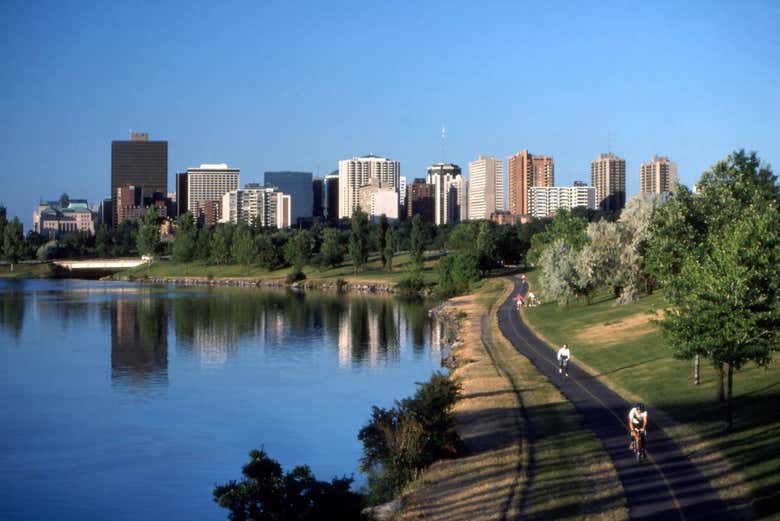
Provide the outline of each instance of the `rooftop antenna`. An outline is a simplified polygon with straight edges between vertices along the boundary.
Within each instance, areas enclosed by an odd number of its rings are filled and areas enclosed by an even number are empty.
[[[446,157],[445,153],[446,135],[446,128],[444,124],[442,124],[441,133],[441,155],[442,163],[444,163]]]

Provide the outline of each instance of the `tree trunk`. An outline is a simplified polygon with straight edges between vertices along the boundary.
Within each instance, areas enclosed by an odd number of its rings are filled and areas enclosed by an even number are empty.
[[[700,355],[695,355],[694,360],[694,381],[695,385],[699,385],[700,383]]]
[[[723,364],[719,364],[718,369],[718,384],[717,391],[718,400],[721,404],[725,401],[724,382],[724,371]]]
[[[727,430],[731,430],[733,426],[733,408],[732,404],[733,392],[733,365],[729,363],[728,368],[728,382],[727,405]]]

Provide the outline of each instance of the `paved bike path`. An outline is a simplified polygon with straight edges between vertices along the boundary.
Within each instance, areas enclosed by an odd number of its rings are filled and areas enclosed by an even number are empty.
[[[652,420],[654,416],[652,408],[648,410],[651,422],[648,428],[647,460],[638,464],[628,447],[627,416],[631,404],[572,362],[569,367],[569,378],[561,378],[558,372],[556,352],[534,334],[523,321],[517,310],[514,299],[519,291],[527,291],[527,287],[512,279],[515,286],[511,296],[499,307],[498,320],[501,331],[520,353],[527,357],[575,406],[583,415],[587,425],[601,441],[612,460],[625,492],[631,519],[652,520],[727,520],[733,518],[726,512],[726,506],[698,469],[682,452],[676,443],[662,431],[653,427]]]

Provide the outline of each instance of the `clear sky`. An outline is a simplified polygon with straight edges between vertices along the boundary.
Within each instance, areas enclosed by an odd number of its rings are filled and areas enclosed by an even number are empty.
[[[590,180],[590,161],[608,148],[626,159],[628,193],[638,192],[639,164],[660,153],[677,161],[681,182],[691,185],[706,168],[738,147],[755,151],[778,172],[780,160],[780,2],[511,1],[507,2],[169,2],[57,2],[2,0],[0,22],[0,200],[29,227],[38,198],[55,199],[63,192],[95,202],[110,194],[110,141],[127,138],[130,129],[169,141],[169,191],[176,172],[203,163],[225,162],[241,169],[241,183],[260,181],[265,170],[307,170],[323,175],[337,168],[337,160],[372,153],[399,160],[406,178],[423,177],[428,164],[446,159],[464,167],[482,153],[504,158],[523,149],[554,157],[557,186]],[[448,130],[444,156],[441,145],[441,124]]]

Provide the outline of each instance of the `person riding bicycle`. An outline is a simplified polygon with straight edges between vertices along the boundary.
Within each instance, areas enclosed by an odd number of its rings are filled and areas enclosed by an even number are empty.
[[[631,443],[630,448],[633,449],[635,441],[641,437],[644,445],[648,420],[648,414],[644,404],[638,401],[629,412],[628,417],[628,425],[631,438]]]
[[[571,357],[570,351],[567,344],[563,344],[559,350],[557,356],[559,367],[559,373],[563,374],[564,372],[567,377],[568,375],[568,367],[569,361]]]

